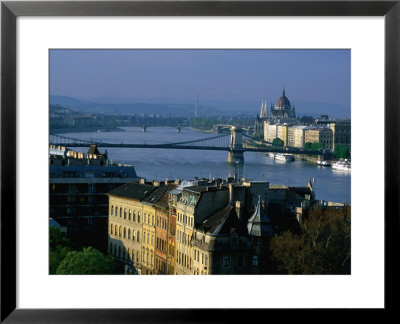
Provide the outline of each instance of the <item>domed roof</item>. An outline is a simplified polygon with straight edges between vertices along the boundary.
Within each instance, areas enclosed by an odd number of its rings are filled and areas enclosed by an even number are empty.
[[[288,110],[291,109],[291,105],[289,100],[285,95],[285,91],[283,88],[283,92],[282,95],[278,100],[276,103],[275,108],[276,109],[284,110]]]

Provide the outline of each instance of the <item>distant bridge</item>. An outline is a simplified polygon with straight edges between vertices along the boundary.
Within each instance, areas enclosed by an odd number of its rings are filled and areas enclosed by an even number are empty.
[[[148,144],[144,143],[108,143],[100,141],[82,140],[70,137],[55,135],[50,135],[50,144],[71,147],[87,147],[95,143],[98,147],[109,148],[145,148],[168,149],[204,150],[228,151],[228,162],[244,162],[243,152],[271,152],[282,153],[303,154],[312,155],[323,154],[323,150],[315,151],[305,151],[299,148],[278,146],[266,141],[242,133],[242,129],[234,126],[230,130],[230,134],[224,134],[196,140],[187,141],[172,143]]]

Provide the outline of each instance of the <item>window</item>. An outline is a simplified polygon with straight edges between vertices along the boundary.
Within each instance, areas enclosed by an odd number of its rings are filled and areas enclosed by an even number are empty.
[[[154,245],[154,237],[152,233],[151,238],[151,244]]]
[[[110,234],[113,234],[113,224],[111,224],[110,229]]]
[[[115,215],[114,214],[114,208],[115,207],[111,206],[111,216]]]
[[[147,233],[147,244],[149,244],[150,240],[150,235],[151,234]]]
[[[124,226],[123,233],[123,238],[126,238],[126,229]]]
[[[122,237],[122,228],[120,225],[119,230],[119,237]]]
[[[126,209],[124,209],[124,219],[126,219]]]
[[[122,208],[120,208],[120,218],[122,218]]]
[[[141,221],[140,216],[141,216],[139,211],[138,213],[138,223],[142,222]]]
[[[238,257],[238,266],[241,267],[243,266],[243,255],[239,254]]]
[[[133,211],[133,216],[132,221],[135,222],[136,220],[136,213],[137,212]]]
[[[118,208],[116,206],[115,211],[115,215],[117,218],[118,214]]]
[[[137,235],[137,242],[140,242],[140,233],[138,230]]]
[[[128,219],[130,222],[131,218],[131,210],[129,210],[129,219]]]
[[[223,266],[226,268],[230,267],[231,263],[231,260],[230,256],[225,256],[227,255],[223,256]]]
[[[154,214],[152,217],[152,225],[154,225]]]
[[[135,241],[135,230],[132,230],[132,240]]]
[[[130,241],[131,237],[131,232],[129,228],[128,230],[128,238]]]
[[[254,255],[253,258],[253,266],[258,266],[258,256]]]

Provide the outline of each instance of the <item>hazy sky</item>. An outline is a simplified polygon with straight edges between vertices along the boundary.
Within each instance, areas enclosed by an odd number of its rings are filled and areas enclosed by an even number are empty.
[[[284,85],[289,101],[320,102],[341,105],[350,108],[350,50],[50,50],[50,94],[68,96],[84,99],[100,97],[185,99],[193,101],[198,92],[200,98],[211,100],[220,99],[224,100],[257,101],[266,100],[275,102],[281,94]]]

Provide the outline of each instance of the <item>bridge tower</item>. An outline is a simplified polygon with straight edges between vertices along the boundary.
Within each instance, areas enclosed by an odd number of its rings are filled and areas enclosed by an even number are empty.
[[[228,163],[240,163],[240,164],[244,163],[244,158],[243,151],[244,153],[242,142],[242,130],[240,127],[232,126],[230,129],[231,133],[230,140],[230,150],[228,153]]]

